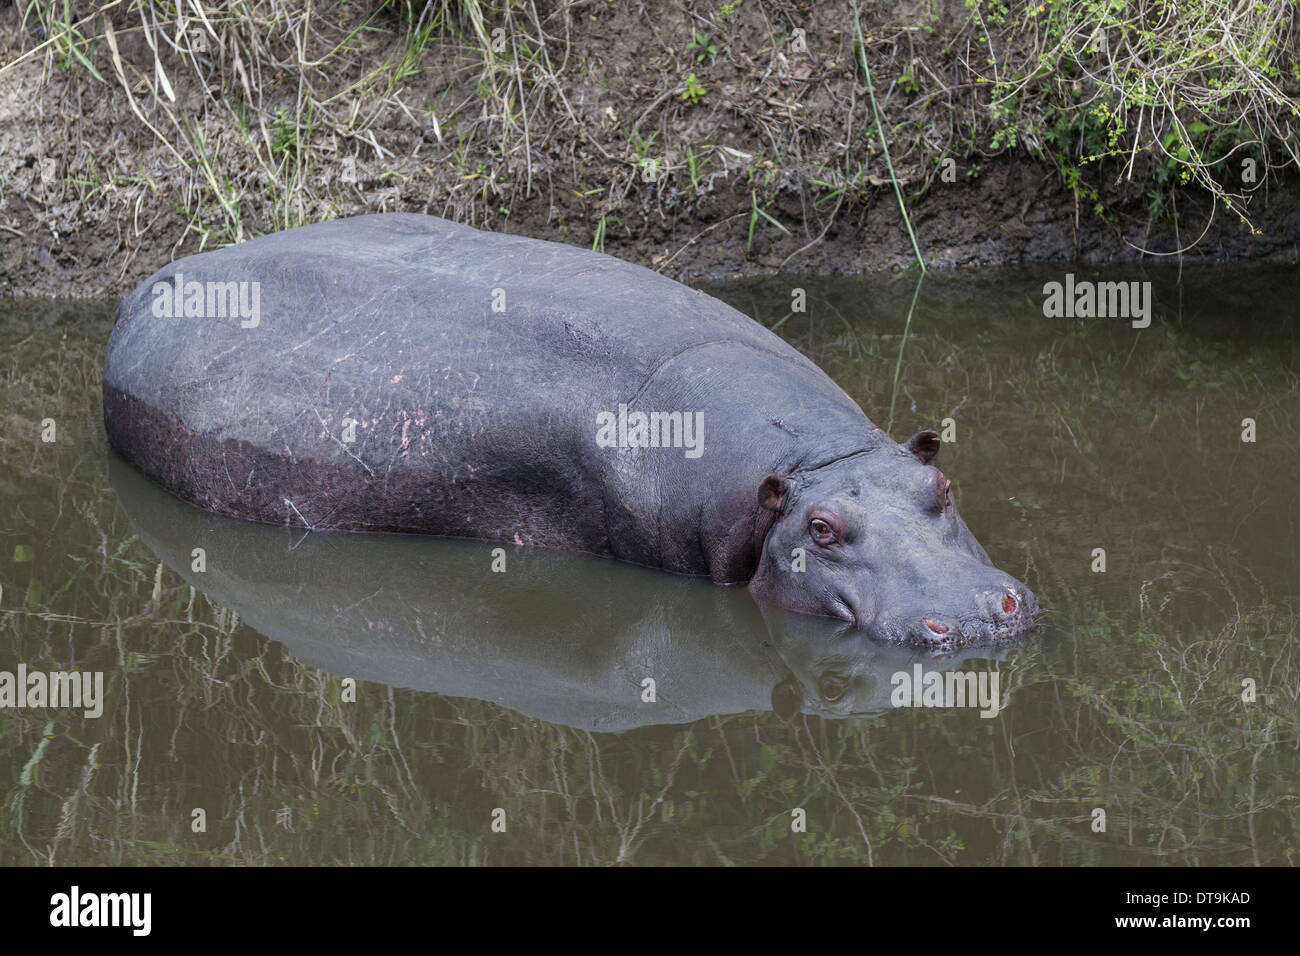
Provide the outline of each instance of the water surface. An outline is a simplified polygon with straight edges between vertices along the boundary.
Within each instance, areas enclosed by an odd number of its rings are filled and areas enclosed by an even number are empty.
[[[939,452],[967,523],[1000,567],[1031,585],[1046,611],[1042,630],[1022,646],[939,655],[870,643],[830,622],[762,611],[743,592],[590,557],[505,549],[505,572],[492,573],[492,544],[406,537],[308,534],[207,516],[155,489],[109,453],[102,432],[98,377],[114,303],[5,301],[0,315],[0,669],[102,671],[106,696],[97,719],[71,709],[0,709],[0,864],[440,863],[1289,864],[1296,850],[1298,501],[1292,485],[1300,460],[1295,269],[1237,266],[1110,274],[1052,267],[898,279],[788,279],[711,289],[813,357],[894,438],[949,420],[956,437]],[[1042,286],[1069,271],[1081,278],[1151,280],[1156,308],[1149,329],[1118,319],[1045,319]],[[923,670],[997,673],[1002,705],[993,718],[974,707],[891,707],[892,674]],[[805,290],[807,311],[791,313],[792,289]],[[1255,421],[1255,442],[1242,442],[1243,419]]]

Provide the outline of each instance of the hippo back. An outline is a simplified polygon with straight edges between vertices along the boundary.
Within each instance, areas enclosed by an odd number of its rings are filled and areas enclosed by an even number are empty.
[[[767,472],[815,466],[878,442],[861,409],[816,366],[757,323],[715,299],[633,264],[566,245],[484,232],[425,215],[385,214],[315,224],[179,260],[156,273],[122,302],[108,347],[104,377],[105,424],[112,445],[161,485],[208,510],[249,519],[331,529],[427,532],[597,552],[690,574],[710,571],[699,523],[724,524],[753,505],[754,488]],[[704,427],[703,452],[692,459],[680,448],[604,447],[598,440],[598,415],[617,416],[629,410],[700,413]]]

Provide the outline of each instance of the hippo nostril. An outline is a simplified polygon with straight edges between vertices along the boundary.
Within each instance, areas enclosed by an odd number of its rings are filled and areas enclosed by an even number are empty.
[[[923,624],[932,632],[939,635],[946,634],[949,630],[948,626],[931,619],[924,619]]]
[[[1018,604],[1016,597],[1012,592],[1008,591],[1003,595],[1002,602],[1002,609],[1005,614],[1013,614],[1017,608]]]

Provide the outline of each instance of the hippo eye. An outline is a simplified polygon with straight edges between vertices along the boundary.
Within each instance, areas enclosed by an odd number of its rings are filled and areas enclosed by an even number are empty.
[[[832,703],[836,702],[843,698],[848,688],[847,682],[833,678],[828,678],[822,682],[820,689],[821,695],[825,701]]]
[[[935,482],[935,493],[932,506],[935,511],[945,514],[951,513],[952,507],[950,492],[951,481],[941,472],[936,471]]]
[[[830,525],[825,521],[819,518],[813,518],[809,525],[809,530],[812,537],[815,542],[820,545],[828,545],[834,542],[835,538],[834,532]]]

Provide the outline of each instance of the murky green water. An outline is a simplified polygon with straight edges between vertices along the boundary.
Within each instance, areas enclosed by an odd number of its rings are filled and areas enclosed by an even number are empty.
[[[310,535],[205,516],[153,488],[109,455],[102,430],[98,376],[113,303],[0,302],[0,671],[102,671],[102,715],[71,709],[0,708],[0,863],[466,863],[1287,864],[1297,851],[1297,638],[1300,432],[1300,276],[1291,268],[1204,268],[1101,276],[1154,281],[1154,318],[1143,331],[1120,319],[1044,319],[1042,286],[1068,270],[1048,268],[926,278],[904,344],[901,338],[915,280],[786,280],[711,290],[777,330],[818,362],[895,438],[952,418],[956,439],[940,452],[967,522],[999,566],[1030,584],[1047,610],[1042,631],[1021,648],[938,656],[869,644],[824,621],[760,612],[746,593],[588,557],[507,550],[505,573],[490,573],[492,544],[393,537]],[[892,708],[892,674],[922,669],[997,675],[1002,701],[995,717],[971,707]],[[807,312],[789,315],[792,287],[806,289]]]

